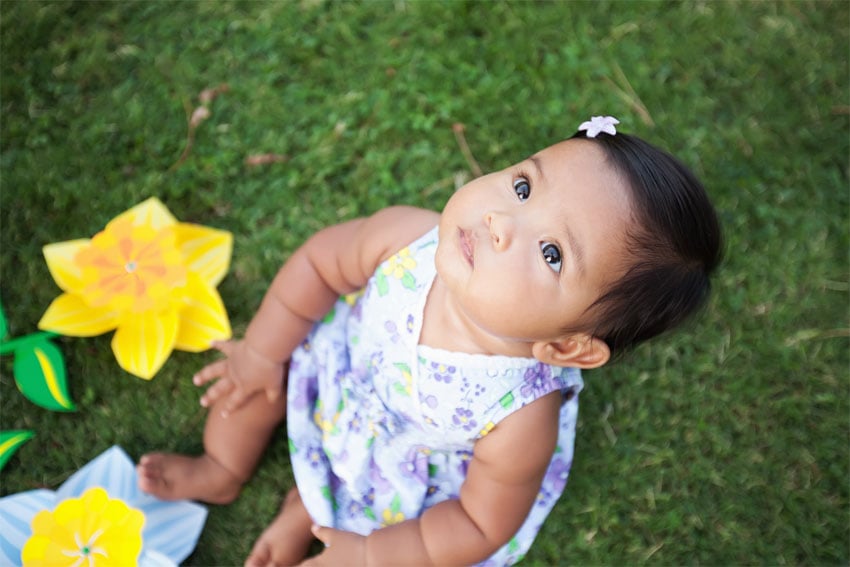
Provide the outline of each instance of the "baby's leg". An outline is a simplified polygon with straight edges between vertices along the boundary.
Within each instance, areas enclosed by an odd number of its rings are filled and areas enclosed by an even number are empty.
[[[307,554],[314,537],[311,531],[312,521],[304,506],[297,489],[293,488],[288,493],[280,513],[266,529],[254,545],[251,553],[245,563],[246,567],[286,566],[299,564]]]
[[[245,405],[225,418],[221,413],[224,399],[209,410],[204,433],[204,454],[196,457],[165,453],[154,453],[143,455],[137,467],[140,489],[164,500],[189,499],[219,504],[232,502],[239,494],[242,484],[248,480],[260,459],[274,431],[285,415],[285,396],[281,396],[276,402],[270,403],[262,391],[249,399]]]

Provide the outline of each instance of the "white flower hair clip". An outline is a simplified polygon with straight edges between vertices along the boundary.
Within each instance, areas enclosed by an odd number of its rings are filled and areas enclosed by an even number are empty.
[[[586,136],[589,138],[595,138],[600,132],[604,132],[613,136],[616,134],[616,130],[615,125],[620,123],[618,120],[612,116],[592,116],[590,121],[586,121],[581,124],[578,129],[580,131],[586,131]]]

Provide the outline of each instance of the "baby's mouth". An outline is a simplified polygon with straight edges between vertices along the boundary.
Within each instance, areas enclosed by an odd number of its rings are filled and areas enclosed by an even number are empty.
[[[459,229],[460,243],[461,250],[464,257],[470,265],[474,267],[474,241],[470,238],[468,233],[462,229]]]

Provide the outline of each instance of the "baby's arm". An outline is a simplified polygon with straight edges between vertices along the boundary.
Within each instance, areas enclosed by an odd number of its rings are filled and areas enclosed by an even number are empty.
[[[317,535],[331,546],[307,564],[332,565],[340,559],[355,564],[378,565],[469,565],[485,560],[501,547],[518,531],[534,503],[557,442],[560,394],[556,392],[543,397],[506,418],[488,435],[477,442],[459,498],[443,502],[425,511],[421,517],[378,530],[364,538],[326,528],[319,529]]]
[[[314,324],[327,313],[339,296],[355,291],[363,287],[379,264],[400,248],[436,225],[439,217],[435,212],[409,207],[392,207],[380,211],[367,218],[353,220],[321,230],[297,250],[278,272],[242,340],[224,343],[217,346],[227,357],[204,368],[194,378],[196,385],[219,379],[202,397],[201,404],[208,407],[225,396],[224,413],[233,411],[256,392],[264,389],[270,399],[275,399],[281,394],[283,386],[283,365],[307,335]]]

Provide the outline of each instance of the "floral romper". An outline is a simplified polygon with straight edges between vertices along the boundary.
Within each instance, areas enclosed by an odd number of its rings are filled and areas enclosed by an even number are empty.
[[[292,356],[289,376],[287,421],[292,467],[302,500],[316,523],[366,535],[379,528],[419,516],[426,509],[446,499],[457,498],[476,442],[514,411],[548,393],[560,390],[563,396],[558,443],[536,501],[524,524],[513,538],[484,563],[495,565],[513,564],[523,557],[565,486],[572,459],[579,391],[583,388],[579,370],[549,366],[534,359],[451,352],[418,344],[426,298],[435,276],[434,257],[438,236],[436,227],[379,266],[361,293],[341,299]]]

